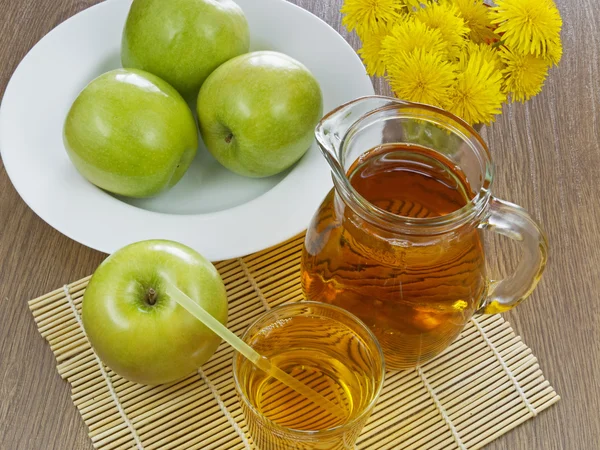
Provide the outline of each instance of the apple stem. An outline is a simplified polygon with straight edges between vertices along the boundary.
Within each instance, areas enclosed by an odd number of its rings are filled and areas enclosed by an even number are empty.
[[[232,141],[233,137],[234,137],[232,133],[229,133],[225,138],[225,142],[228,144]]]
[[[151,306],[155,304],[158,296],[156,291],[152,288],[149,288],[147,292],[146,298],[146,302]]]

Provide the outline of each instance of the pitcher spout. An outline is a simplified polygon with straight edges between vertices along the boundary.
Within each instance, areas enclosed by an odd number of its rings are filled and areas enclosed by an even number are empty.
[[[317,142],[335,177],[345,177],[345,171],[343,167],[342,156],[342,147],[345,136],[356,122],[367,115],[390,105],[407,105],[403,101],[388,97],[382,96],[365,96],[340,106],[323,117],[317,126],[315,132]]]

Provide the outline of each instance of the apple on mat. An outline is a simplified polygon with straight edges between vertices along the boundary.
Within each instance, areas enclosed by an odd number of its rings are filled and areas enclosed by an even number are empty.
[[[85,291],[82,307],[82,318],[85,331],[92,346],[102,361],[119,375],[133,382],[150,385],[173,382],[194,372],[212,356],[222,340],[201,322],[170,298],[165,289],[170,282],[224,325],[227,321],[228,305],[225,287],[216,268],[200,254],[188,247],[175,242],[163,240],[150,240],[131,244],[113,253],[96,270]]]

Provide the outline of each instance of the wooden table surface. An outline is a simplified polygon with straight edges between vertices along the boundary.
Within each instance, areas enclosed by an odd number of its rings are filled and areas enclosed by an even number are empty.
[[[506,105],[503,115],[482,133],[490,145],[497,167],[495,194],[526,207],[546,230],[551,247],[549,264],[543,280],[531,299],[506,316],[532,349],[548,379],[563,398],[559,403],[490,445],[488,449],[534,450],[566,449],[595,450],[600,449],[600,160],[600,14],[596,0],[557,0],[564,20],[564,58],[560,67],[553,70],[542,94],[526,105]],[[33,449],[92,449],[85,427],[69,397],[69,387],[58,375],[50,349],[37,332],[26,301],[91,273],[105,256],[65,237],[38,218],[19,197],[0,162],[0,450]],[[0,98],[17,64],[38,40],[68,17],[93,4],[97,0],[0,0]],[[342,0],[295,0],[297,4],[317,14],[339,31],[355,46],[359,43],[342,29],[338,11]],[[501,242],[493,241],[491,256],[497,260],[499,269],[509,266],[514,253]],[[384,83],[376,82],[380,93],[388,92]]]

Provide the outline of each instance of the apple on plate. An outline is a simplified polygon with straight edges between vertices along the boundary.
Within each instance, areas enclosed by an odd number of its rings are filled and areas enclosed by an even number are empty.
[[[270,51],[259,51],[239,56],[223,64],[209,76],[199,92],[197,110],[202,137],[209,151],[223,166],[238,174],[250,177],[267,177],[278,173],[290,167],[302,157],[314,141],[314,129],[322,115],[323,105],[321,89],[316,79],[304,65],[287,55]]]
[[[249,50],[250,36],[248,24],[242,9],[232,0],[134,0],[129,11],[122,38],[121,58],[123,66],[146,70],[164,79],[172,85],[189,101],[194,101],[204,80],[222,63]]]
[[[175,185],[187,171],[196,154],[198,143],[198,133],[195,120],[189,106],[175,89],[163,80],[149,73],[133,69],[117,69],[101,75],[86,86],[70,108],[64,125],[63,138],[68,155],[79,172],[88,180],[99,187],[113,193],[133,197],[151,197]]]
[[[211,263],[191,248],[175,242],[163,240],[150,240],[131,244],[110,255],[96,270],[85,291],[82,307],[83,324],[90,343],[102,361],[116,373],[133,382],[150,385],[154,385],[172,382],[184,377],[195,371],[213,355],[220,343],[220,338],[173,300],[166,292],[167,283],[173,284],[222,323],[226,324],[228,309],[226,291],[219,274]]]

